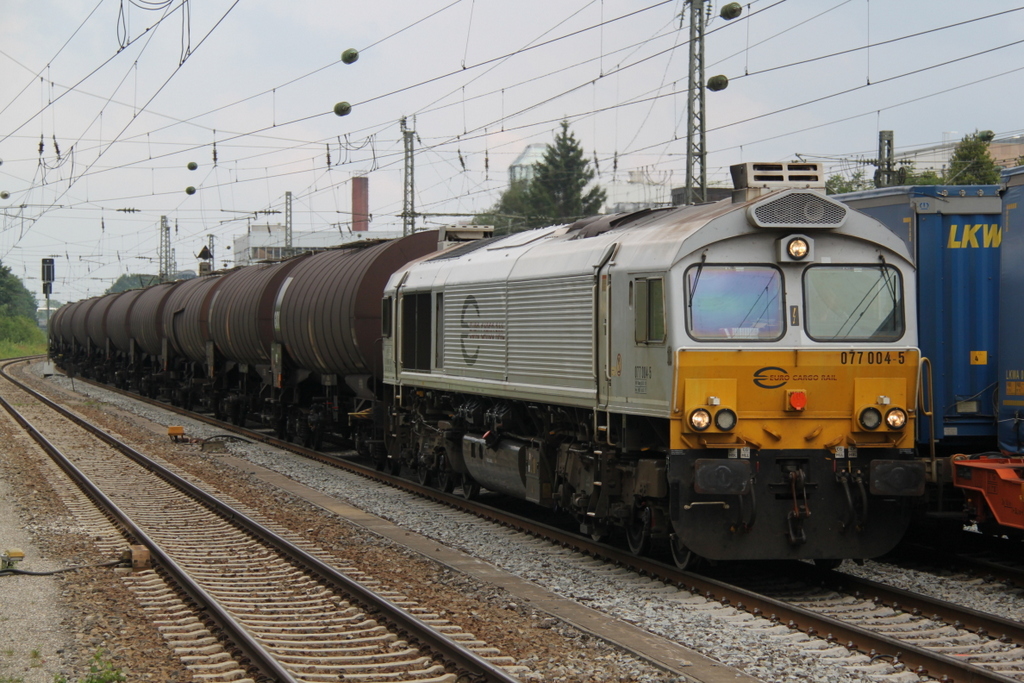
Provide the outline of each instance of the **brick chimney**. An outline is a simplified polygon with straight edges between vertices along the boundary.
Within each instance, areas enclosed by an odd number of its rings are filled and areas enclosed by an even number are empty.
[[[352,177],[352,231],[367,231],[369,222],[368,203],[368,177]]]

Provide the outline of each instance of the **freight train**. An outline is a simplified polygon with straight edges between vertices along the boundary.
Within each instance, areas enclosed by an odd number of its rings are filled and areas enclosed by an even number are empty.
[[[474,497],[481,487],[565,512],[594,538],[621,532],[635,554],[666,545],[683,568],[699,560],[810,559],[823,564],[884,554],[900,540],[925,487],[926,467],[914,450],[922,360],[918,348],[916,279],[912,249],[883,224],[824,195],[822,169],[816,164],[745,164],[734,168],[735,196],[717,203],[605,216],[504,236],[454,241],[452,233],[420,233],[388,243],[362,244],[66,305],[53,317],[50,353],[61,367],[245,423],[258,423],[313,446],[341,438],[392,471],[411,471],[422,482]]]
[[[977,524],[981,531],[1019,536],[1024,532],[1024,372],[1024,347],[1021,342],[1024,329],[1013,292],[1024,292],[1024,273],[1017,255],[1024,256],[1024,166],[1003,171],[1002,185],[893,187],[834,196],[838,200],[881,221],[906,243],[917,266],[920,349],[925,358],[923,403],[917,426],[917,448],[928,467],[927,505],[922,509],[931,526],[949,533],[965,521]]]

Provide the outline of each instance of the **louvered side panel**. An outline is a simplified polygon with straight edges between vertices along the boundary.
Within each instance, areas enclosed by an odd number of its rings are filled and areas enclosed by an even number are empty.
[[[506,379],[507,340],[506,327],[505,286],[503,282],[490,285],[475,285],[471,287],[449,287],[444,292],[444,372],[448,375],[500,380]]]
[[[591,388],[595,386],[594,369],[594,280],[592,276],[574,276],[536,281],[510,283],[508,299],[509,380],[516,383],[579,388]]]

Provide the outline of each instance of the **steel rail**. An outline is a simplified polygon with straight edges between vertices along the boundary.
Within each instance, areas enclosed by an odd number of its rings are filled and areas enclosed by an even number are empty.
[[[813,637],[823,637],[859,651],[901,662],[916,673],[952,683],[1020,683],[1019,679],[971,664],[958,658],[939,653],[851,624],[709,577],[686,571],[651,558],[639,556],[555,527],[507,513],[497,508],[442,492],[346,459],[311,450],[260,432],[224,423],[213,418],[90,380],[85,380],[90,384],[229,431],[336,466],[449,505],[592,556],[612,562],[703,596],[802,631]]]
[[[820,581],[824,576],[829,584],[844,592],[856,591],[867,598],[894,609],[911,612],[916,615],[932,616],[933,619],[953,623],[956,627],[974,632],[981,636],[1000,636],[1002,641],[1011,641],[1024,645],[1024,623],[983,612],[936,598],[883,584],[861,577],[834,571],[824,572],[804,563],[793,562],[786,565],[785,572],[809,582]]]
[[[256,537],[297,561],[325,580],[337,586],[368,611],[379,617],[402,635],[427,647],[449,664],[481,681],[497,683],[519,683],[518,679],[456,642],[444,636],[427,624],[386,599],[374,593],[334,568],[274,533],[246,515],[152,461],[144,455],[9,375],[6,369],[20,359],[0,365],[0,374],[7,380],[173,486],[187,493]],[[284,683],[299,682],[225,612],[210,595],[187,576],[179,566],[55,447],[51,444],[1,396],[0,403],[69,474],[72,478],[115,516],[170,571],[199,605],[210,611],[219,625],[242,645],[245,652],[262,670],[271,672],[272,677]]]

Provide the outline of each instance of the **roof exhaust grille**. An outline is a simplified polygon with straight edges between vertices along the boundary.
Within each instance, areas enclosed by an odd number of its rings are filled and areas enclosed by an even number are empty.
[[[793,190],[776,196],[771,199],[754,205],[748,208],[748,218],[754,226],[767,228],[839,228],[845,221],[847,213],[846,207],[815,192]]]

